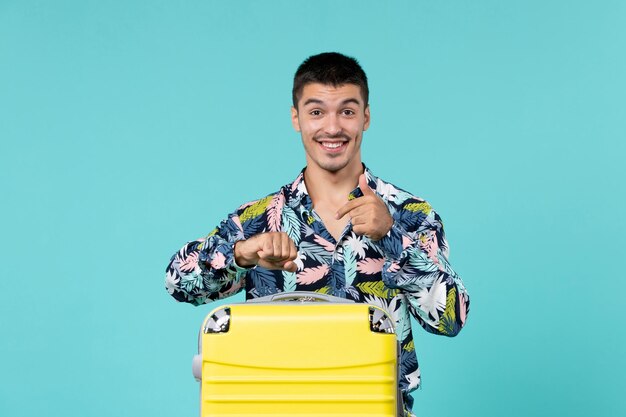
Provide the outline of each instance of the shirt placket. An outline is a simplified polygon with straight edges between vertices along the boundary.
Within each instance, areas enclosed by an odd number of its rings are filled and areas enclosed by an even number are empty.
[[[328,236],[333,240],[330,242],[334,244],[334,249],[331,258],[330,268],[330,273],[332,276],[328,281],[332,288],[331,289],[334,295],[338,295],[345,296],[345,274],[338,274],[337,269],[339,268],[344,269],[344,263],[340,259],[340,254],[343,255],[343,242],[346,236],[350,231],[352,226],[351,221],[347,223],[338,240],[336,241],[325,226],[320,216],[311,207],[311,215],[316,223],[318,222],[320,229],[324,230]]]

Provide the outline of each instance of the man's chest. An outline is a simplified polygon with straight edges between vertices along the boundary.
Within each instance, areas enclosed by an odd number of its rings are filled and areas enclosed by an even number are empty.
[[[338,219],[335,218],[336,211],[331,209],[320,207],[312,211],[313,216],[318,218],[314,219],[320,223],[320,228],[326,229],[336,242],[340,242],[343,234],[350,220],[348,216]]]

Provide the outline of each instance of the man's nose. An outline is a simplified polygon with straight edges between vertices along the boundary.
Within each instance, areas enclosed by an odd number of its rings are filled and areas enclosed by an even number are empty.
[[[340,121],[336,114],[329,114],[326,121],[325,128],[326,133],[330,136],[332,136],[336,135],[340,133],[342,129],[340,123]]]

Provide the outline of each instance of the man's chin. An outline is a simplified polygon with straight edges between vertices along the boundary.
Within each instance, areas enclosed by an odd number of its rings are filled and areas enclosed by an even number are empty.
[[[347,167],[350,163],[350,160],[343,155],[327,156],[329,155],[314,155],[310,153],[307,153],[307,163],[316,165],[319,169],[333,174],[341,171]]]
[[[348,163],[323,163],[318,165],[324,170],[332,173],[336,173],[340,171],[346,167]]]

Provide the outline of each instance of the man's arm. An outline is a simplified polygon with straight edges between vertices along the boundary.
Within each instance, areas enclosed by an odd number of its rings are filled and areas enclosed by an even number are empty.
[[[465,323],[469,308],[469,296],[460,277],[452,268],[448,260],[449,249],[440,217],[426,202],[416,199],[410,199],[404,203],[402,207],[396,214],[393,226],[385,236],[375,243],[384,254],[386,259],[382,273],[383,280],[386,286],[399,289],[406,295],[411,313],[424,329],[432,333],[449,336],[456,336]],[[412,226],[417,219],[417,228]]]
[[[244,233],[237,213],[233,213],[205,238],[189,242],[173,255],[166,269],[166,277],[165,282],[167,291],[178,301],[199,305],[234,294],[245,286],[245,276],[248,269],[238,266],[234,259],[234,246],[236,242],[244,239]]]
[[[359,177],[359,186],[364,195],[349,202],[338,211],[337,218],[350,214],[355,233],[369,237],[385,258],[382,274],[383,281],[387,287],[400,289],[407,296],[410,311],[423,328],[432,333],[450,336],[455,336],[464,325],[469,309],[469,297],[460,278],[448,263],[448,246],[440,218],[425,201],[415,198],[406,199],[400,207],[392,206],[393,214],[389,212],[387,205],[367,184],[365,174]]]
[[[295,272],[297,266],[293,261],[297,256],[297,250],[294,243],[285,232],[262,232],[245,239],[251,229],[257,230],[263,214],[251,217],[249,213],[257,210],[251,204],[243,206],[220,224],[207,238],[187,243],[183,248],[172,257],[166,271],[166,289],[176,300],[198,305],[235,294],[245,286],[245,277],[249,269],[258,265],[267,269],[279,269]],[[250,224],[255,224],[254,228],[245,226]],[[245,219],[242,226],[240,215]],[[246,208],[252,208],[246,213]]]

